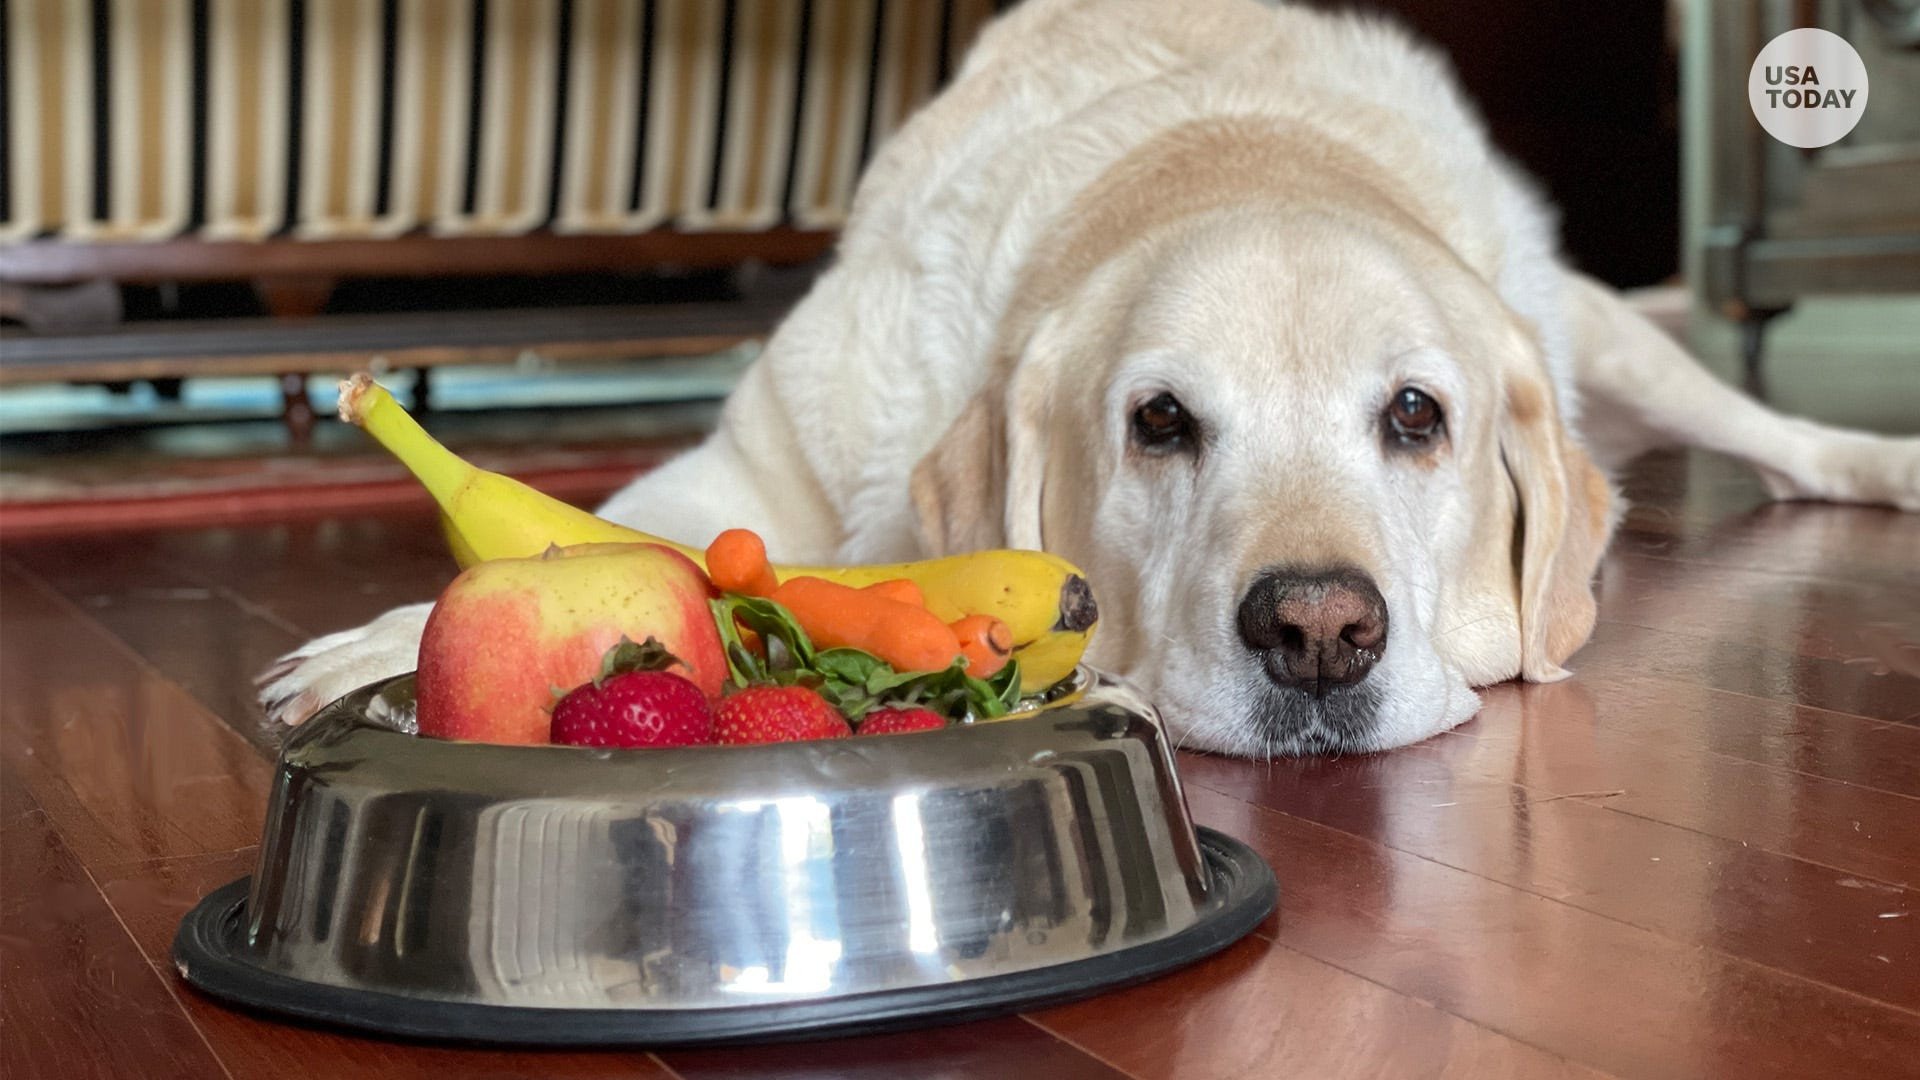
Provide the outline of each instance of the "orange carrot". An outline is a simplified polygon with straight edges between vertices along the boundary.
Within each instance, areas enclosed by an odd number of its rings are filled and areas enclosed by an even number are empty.
[[[706,552],[707,573],[716,587],[723,591],[758,597],[768,597],[777,587],[776,576],[768,560],[764,544],[760,537],[750,530],[737,528],[724,531],[711,542]]]
[[[958,639],[962,653],[969,660],[967,673],[977,678],[987,678],[1004,668],[1012,651],[1011,631],[1004,622],[991,616],[975,614],[966,616],[948,625]]]
[[[900,671],[929,671],[947,668],[961,652],[954,632],[923,608],[820,578],[801,576],[782,582],[770,598],[788,609],[815,644],[823,648],[848,647],[868,651]]]
[[[926,607],[924,595],[919,586],[910,579],[901,578],[881,581],[864,587],[863,591],[920,607]]]

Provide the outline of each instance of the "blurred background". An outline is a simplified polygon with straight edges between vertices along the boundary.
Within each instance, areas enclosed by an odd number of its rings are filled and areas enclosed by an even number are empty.
[[[700,436],[732,381],[826,258],[863,164],[883,138],[948,79],[997,2],[971,0],[14,0],[0,8],[0,528],[14,536],[94,528],[334,514],[418,500],[411,482],[361,438],[328,418],[339,374],[371,366],[458,451],[584,502]],[[1561,209],[1568,259],[1616,286],[1730,377],[1795,412],[1885,430],[1915,430],[1920,391],[1920,0],[1546,4],[1515,0],[1391,0],[1359,6],[1392,14],[1448,51],[1501,147],[1530,170]],[[1861,52],[1873,86],[1865,120],[1834,147],[1802,152],[1768,140],[1745,107],[1745,74],[1761,43],[1792,26],[1825,26]]]

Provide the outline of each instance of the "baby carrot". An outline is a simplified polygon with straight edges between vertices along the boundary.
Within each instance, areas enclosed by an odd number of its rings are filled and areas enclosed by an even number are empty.
[[[958,639],[961,651],[969,660],[967,673],[977,678],[987,678],[1004,668],[1012,650],[1011,632],[1004,622],[991,616],[975,614],[966,616],[949,624]]]
[[[926,607],[924,595],[919,586],[910,579],[901,578],[881,581],[864,587],[863,591],[920,607]]]
[[[787,608],[816,645],[824,648],[847,647],[864,650],[882,659],[898,671],[933,671],[947,668],[961,652],[955,633],[926,609],[820,578],[801,576],[787,580],[774,590],[771,599]]]
[[[706,551],[707,572],[716,587],[722,591],[766,598],[776,589],[777,579],[768,560],[763,540],[751,530],[735,528],[724,531],[711,542]]]

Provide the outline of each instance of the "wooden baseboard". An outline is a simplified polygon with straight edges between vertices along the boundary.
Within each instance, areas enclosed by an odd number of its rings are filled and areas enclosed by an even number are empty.
[[[508,363],[529,352],[554,360],[702,355],[766,337],[793,303],[793,297],[779,294],[721,301],[583,308],[335,315],[304,319],[226,319],[134,324],[104,333],[40,335],[9,333],[0,355],[0,386],[52,381],[107,382],[163,377],[351,372],[378,358],[389,368],[414,368],[453,364]]]
[[[543,232],[501,237],[440,237],[417,233],[389,238],[326,240],[275,239],[255,242],[180,240],[151,243],[83,243],[44,241],[0,245],[0,283],[49,284],[101,279],[132,283],[266,279],[276,277],[425,277],[625,271],[664,267],[712,268],[757,261],[771,265],[794,265],[820,258],[832,248],[837,232],[781,228],[747,232],[684,232],[662,229],[628,235],[565,235]]]
[[[432,501],[412,478],[341,485],[303,485],[185,493],[162,496],[0,503],[0,541],[172,528],[200,527],[375,514],[432,513]],[[628,462],[514,474],[517,478],[548,494],[579,505],[595,504],[649,468]]]

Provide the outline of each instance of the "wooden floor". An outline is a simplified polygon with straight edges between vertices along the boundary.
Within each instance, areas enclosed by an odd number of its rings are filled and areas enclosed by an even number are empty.
[[[1196,818],[1248,840],[1274,864],[1284,888],[1280,914],[1225,954],[1169,978],[1074,1005],[956,1027],[830,1043],[704,1052],[521,1054],[395,1044],[270,1023],[207,1003],[178,982],[165,958],[175,922],[203,892],[250,871],[270,773],[249,676],[297,642],[433,593],[450,571],[426,514],[7,543],[0,552],[0,782],[4,996],[0,1073],[9,1078],[395,1076],[686,1077],[1138,1077],[1920,1077],[1920,774],[1920,516],[1822,506],[1767,506],[1744,474],[1710,459],[1671,458],[1643,465],[1630,480],[1637,506],[1604,569],[1601,625],[1565,684],[1490,689],[1482,715],[1458,730],[1388,755],[1267,764],[1186,755],[1182,768]]]

